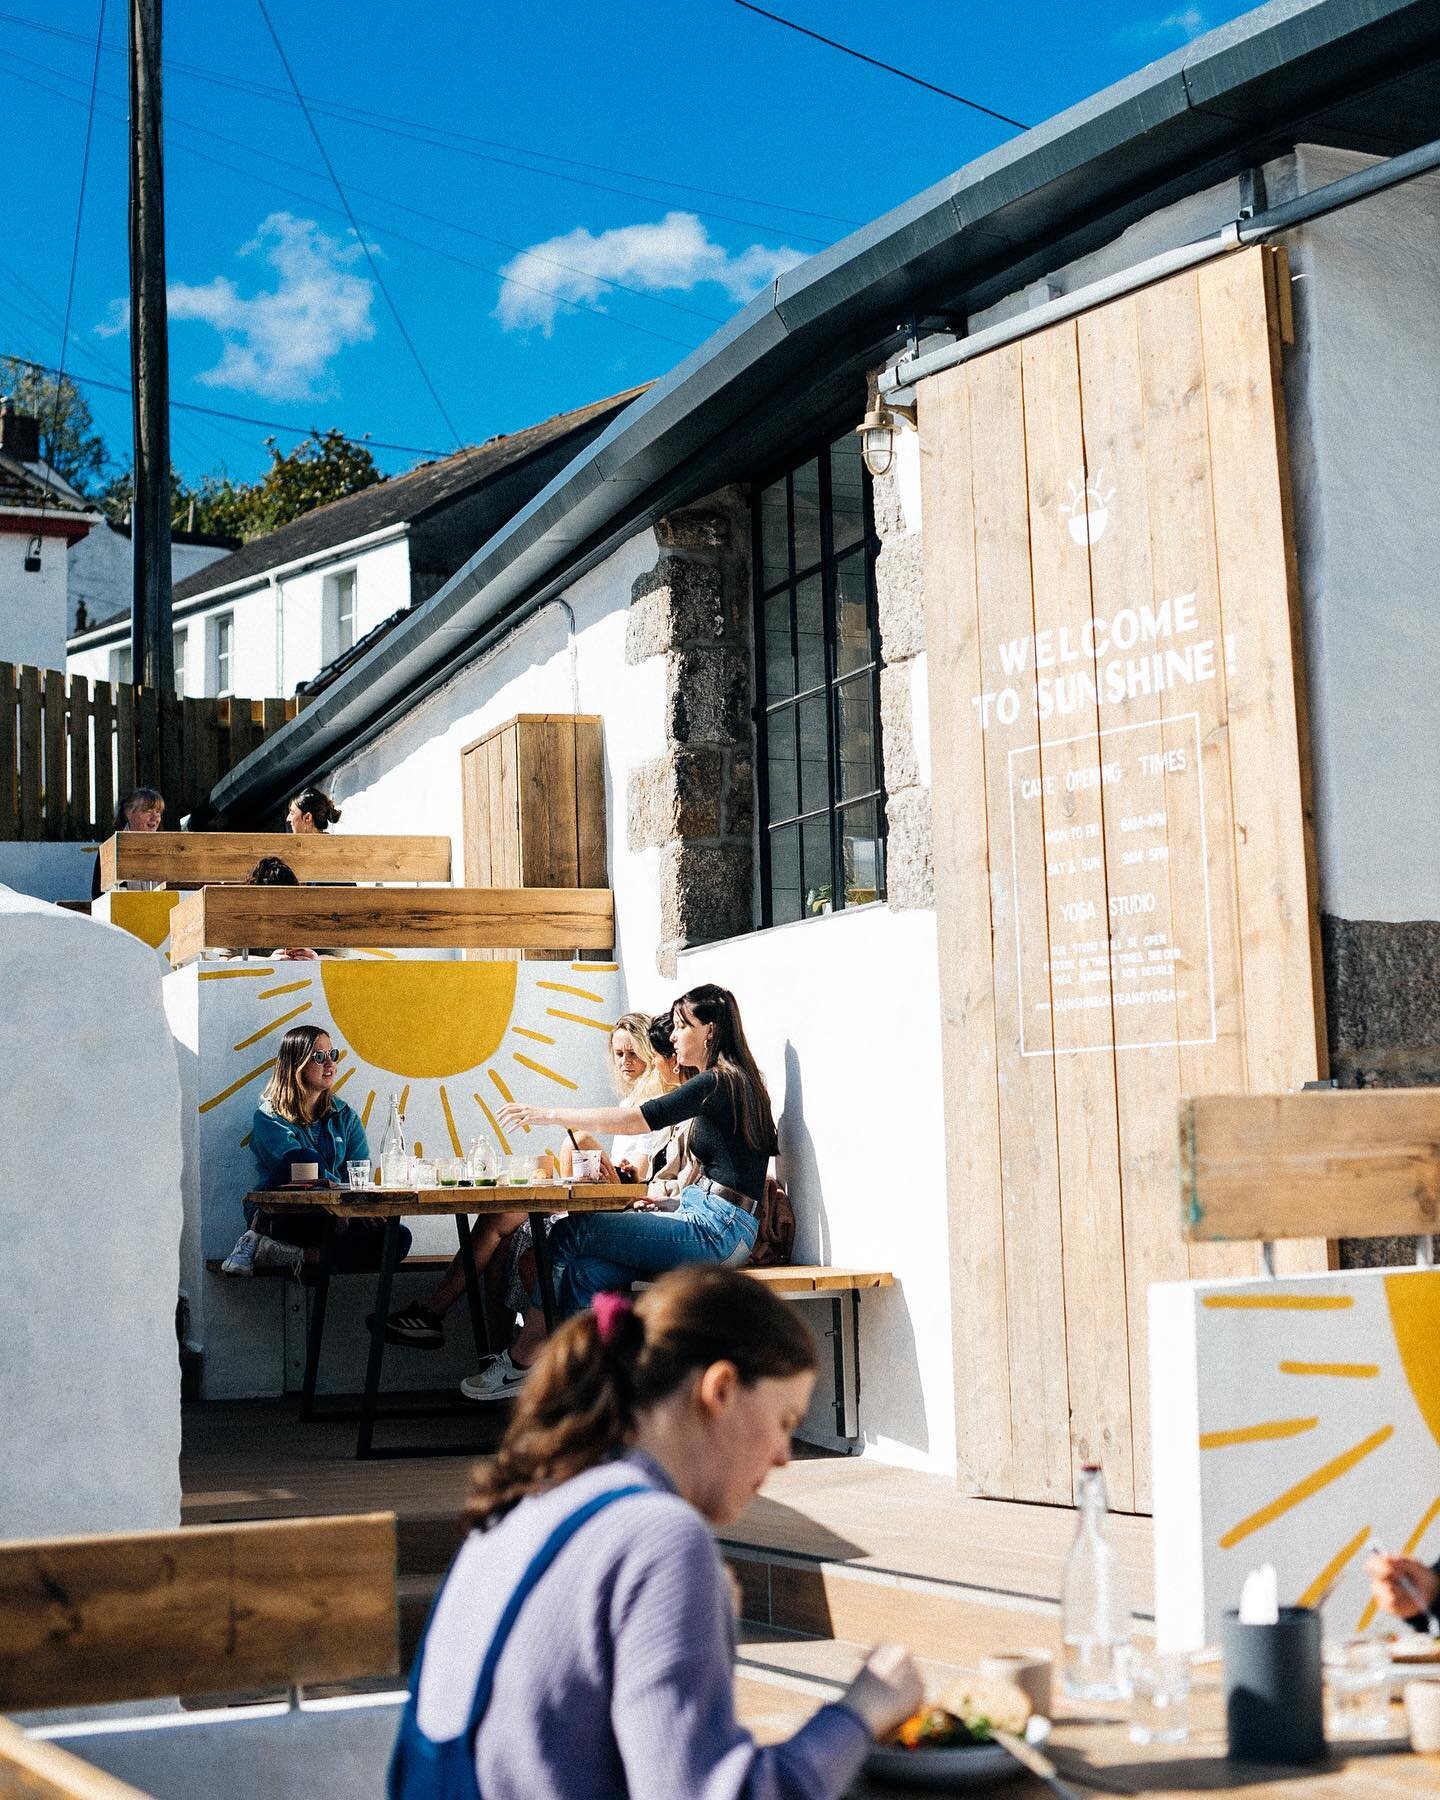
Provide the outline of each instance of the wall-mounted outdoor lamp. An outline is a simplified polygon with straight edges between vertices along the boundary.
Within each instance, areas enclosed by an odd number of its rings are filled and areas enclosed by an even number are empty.
[[[903,423],[913,430],[917,423],[913,409],[890,407],[877,403],[865,416],[857,430],[861,443],[863,460],[872,477],[880,477],[889,473],[894,463],[897,431]]]
[[[42,538],[38,535],[34,535],[29,541],[24,559],[23,566],[25,572],[32,573],[40,572],[42,565]]]

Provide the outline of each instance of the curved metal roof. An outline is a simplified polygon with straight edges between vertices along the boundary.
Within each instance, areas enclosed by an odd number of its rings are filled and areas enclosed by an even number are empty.
[[[1111,239],[1137,218],[1305,140],[1388,155],[1440,134],[1440,0],[1273,0],[999,147],[785,274],[622,413],[522,511],[478,550],[444,588],[216,787],[211,801],[229,817],[253,815],[376,734],[520,615],[542,604],[656,518],[733,480],[748,478],[862,409],[867,372],[899,341],[904,320],[935,315],[962,317]]]

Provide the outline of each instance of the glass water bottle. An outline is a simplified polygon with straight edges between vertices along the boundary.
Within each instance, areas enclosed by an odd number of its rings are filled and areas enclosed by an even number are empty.
[[[1127,1585],[1107,1533],[1107,1500],[1102,1471],[1097,1464],[1085,1464],[1081,1470],[1077,1494],[1078,1528],[1065,1564],[1062,1589],[1063,1689],[1069,1698],[1086,1701],[1110,1701],[1124,1698],[1128,1692],[1125,1659],[1131,1630]]]
[[[380,1162],[382,1183],[385,1188],[405,1188],[409,1179],[409,1161],[398,1095],[392,1093],[389,1098],[389,1114],[380,1149]]]

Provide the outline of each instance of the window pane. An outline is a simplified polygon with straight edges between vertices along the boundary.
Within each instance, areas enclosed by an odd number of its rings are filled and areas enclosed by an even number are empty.
[[[764,647],[766,698],[771,701],[789,697],[795,693],[795,673],[790,621],[791,590],[785,587],[764,602],[765,643]]]
[[[825,657],[823,591],[820,575],[816,575],[799,584],[796,593],[796,640],[798,652],[797,691],[804,691],[821,686],[825,679]]]
[[[802,917],[801,904],[799,845],[800,827],[788,826],[770,832],[770,893],[771,921],[776,924],[791,922]]]
[[[768,778],[768,817],[773,820],[781,820],[795,816],[800,810],[798,803],[798,772],[795,734],[796,722],[795,708],[783,708],[768,717],[766,727]]]
[[[822,554],[819,477],[818,461],[810,461],[793,474],[795,567],[797,572],[818,564]]]
[[[867,673],[853,678],[835,691],[836,733],[839,752],[840,799],[871,792],[879,786],[876,765],[872,677]]]
[[[878,898],[884,891],[883,845],[878,828],[876,801],[872,800],[846,808],[841,815],[842,825],[841,845],[845,884],[845,899],[848,904],[865,904]]]
[[[801,829],[803,836],[803,874],[805,894],[804,908],[806,915],[816,915],[832,911],[834,901],[830,846],[830,817],[825,817],[805,822]]]
[[[789,531],[785,480],[781,479],[763,491],[760,499],[761,519],[762,587],[767,590],[777,582],[789,578]]]
[[[826,728],[826,700],[822,694],[798,703],[800,789],[800,811],[806,812],[831,805],[828,775],[828,744]]]
[[[860,550],[836,566],[835,588],[837,619],[837,673],[843,676],[876,660],[868,616],[866,563],[864,553]]]
[[[858,434],[851,432],[836,441],[831,448],[832,518],[832,541],[834,554],[838,554],[861,541],[864,535],[863,469]]]

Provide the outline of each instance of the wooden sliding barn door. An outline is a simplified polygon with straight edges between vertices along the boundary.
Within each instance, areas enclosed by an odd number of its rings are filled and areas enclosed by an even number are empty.
[[[1149,1495],[1146,1288],[1154,1281],[1251,1270],[1250,1247],[1186,1248],[1179,1231],[1176,1107],[1182,1094],[1290,1090],[1319,1075],[1325,1050],[1312,882],[1279,361],[1285,269],[1279,254],[1257,248],[1184,274],[945,372],[920,386],[927,625],[960,1447],[963,1473],[981,1494],[1069,1503],[1078,1462],[1100,1460],[1116,1507],[1145,1509]],[[1324,1267],[1323,1245],[1291,1248],[1288,1266]]]

